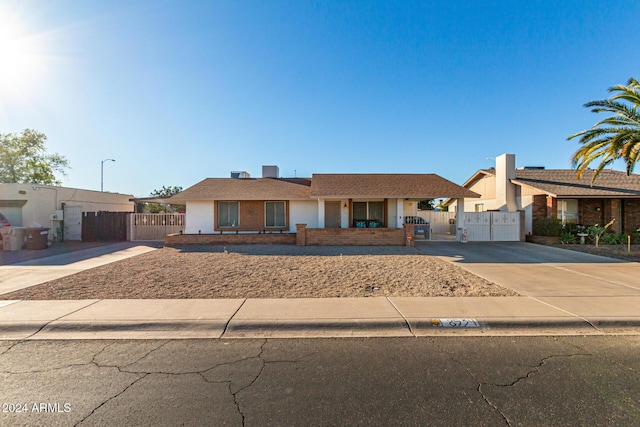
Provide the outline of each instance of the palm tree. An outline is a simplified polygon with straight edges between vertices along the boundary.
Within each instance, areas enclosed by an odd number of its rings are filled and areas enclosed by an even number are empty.
[[[607,112],[613,113],[613,115],[598,122],[590,129],[579,132],[569,136],[568,141],[579,136],[582,145],[571,157],[572,166],[576,169],[578,178],[581,178],[583,173],[594,160],[601,158],[600,163],[593,176],[592,185],[599,172],[619,158],[625,161],[627,176],[632,173],[640,154],[640,83],[633,77],[628,80],[627,85],[614,85],[608,91],[614,94],[608,99],[592,101],[584,105],[594,113]]]

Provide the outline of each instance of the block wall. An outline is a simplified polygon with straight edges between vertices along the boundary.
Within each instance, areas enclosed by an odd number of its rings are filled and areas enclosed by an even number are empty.
[[[355,228],[325,229],[317,229],[307,228],[305,231],[304,245],[313,246],[406,246],[406,230],[395,228],[361,229]],[[299,239],[299,245],[304,243]]]
[[[165,246],[196,245],[239,245],[262,244],[296,244],[296,234],[292,233],[285,234],[170,234],[165,237]]]

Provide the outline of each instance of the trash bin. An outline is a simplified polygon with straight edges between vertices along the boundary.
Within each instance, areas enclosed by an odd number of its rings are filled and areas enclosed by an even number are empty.
[[[3,227],[1,230],[3,238],[2,242],[4,251],[17,251],[22,249],[25,239],[25,227]]]
[[[39,228],[26,228],[26,241],[27,239],[26,248],[29,250],[35,250],[46,249],[48,246],[48,238],[49,228],[37,227]]]

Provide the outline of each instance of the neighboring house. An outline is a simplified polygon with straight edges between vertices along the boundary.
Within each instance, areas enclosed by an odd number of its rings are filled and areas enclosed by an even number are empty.
[[[30,227],[38,224],[51,229],[49,234],[50,239],[61,240],[64,235],[64,240],[81,240],[81,231],[82,213],[89,212],[107,211],[116,212],[134,212],[134,203],[129,200],[134,196],[120,194],[53,186],[36,184],[0,184],[0,212],[7,216],[12,226],[19,226]]]
[[[388,229],[403,230],[405,215],[416,215],[417,201],[442,197],[462,198],[479,196],[475,193],[434,174],[315,174],[310,178],[279,178],[277,166],[263,167],[263,178],[251,178],[245,173],[234,173],[239,178],[208,178],[172,197],[167,202],[186,205],[186,234],[260,233],[265,234],[300,233],[300,224],[309,229]],[[404,241],[404,234],[400,231],[401,240]],[[338,239],[335,230],[331,235]],[[380,230],[378,237],[385,233]]]
[[[610,229],[616,233],[634,233],[640,226],[640,175],[634,174],[628,177],[624,171],[602,170],[591,186],[594,170],[586,170],[581,179],[576,178],[576,170],[548,170],[541,167],[515,168],[515,154],[504,154],[496,158],[496,168],[478,171],[462,185],[479,194],[481,198],[471,201],[466,200],[464,210],[468,212],[525,210],[525,229],[527,234],[533,233],[533,223],[536,219],[547,218],[558,218],[565,222],[573,222],[587,226],[596,224],[603,225],[615,219]],[[457,201],[449,199],[444,203],[455,210]]]

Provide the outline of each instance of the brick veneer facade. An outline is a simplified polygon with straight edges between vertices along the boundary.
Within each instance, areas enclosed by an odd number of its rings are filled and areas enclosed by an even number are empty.
[[[312,228],[306,228],[306,224],[297,224],[297,237],[296,245],[301,246],[404,246],[408,244],[407,235],[413,236],[413,225],[409,225],[404,228],[378,228],[374,229],[360,228],[332,228],[328,229]]]
[[[578,223],[582,225],[589,226],[597,224],[603,226],[615,218],[616,220],[609,228],[609,232],[616,233],[633,234],[640,226],[640,199],[578,199]],[[557,200],[554,198],[552,203],[546,195],[537,195],[533,197],[532,214],[532,218],[534,222],[538,219],[543,218],[557,217]]]
[[[623,205],[624,216],[624,232],[628,234],[635,233],[640,227],[640,199],[630,199],[622,201]]]
[[[288,230],[289,216],[289,202],[285,202],[285,227],[265,227],[265,201],[239,201],[239,227],[220,227],[216,219],[215,229],[225,231],[261,231],[265,230],[270,231],[284,231]],[[219,201],[215,201],[215,217],[218,218],[219,206]]]
[[[296,244],[296,234],[292,233],[274,234],[250,234],[247,233],[243,234],[170,234],[165,237],[165,246],[198,245],[239,245],[262,244]]]
[[[532,214],[532,218],[535,223],[535,220],[547,218],[547,199],[545,195],[533,195]]]

